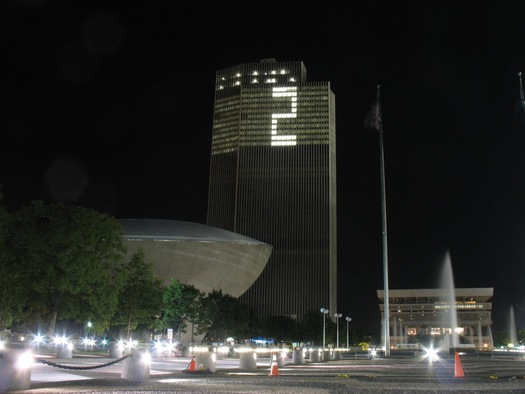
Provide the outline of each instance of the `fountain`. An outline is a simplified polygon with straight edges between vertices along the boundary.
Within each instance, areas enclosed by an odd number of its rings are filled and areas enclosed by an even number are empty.
[[[447,334],[443,343],[443,347],[453,348],[457,348],[459,342],[459,338],[457,330],[458,326],[456,303],[455,289],[450,253],[447,251],[445,258],[440,284],[440,288],[444,290],[444,295],[442,301],[447,308],[448,306],[448,314],[449,318],[448,321]]]
[[[509,341],[510,339],[509,345],[516,346],[517,344],[517,336],[515,318],[513,304],[510,309],[509,324]]]

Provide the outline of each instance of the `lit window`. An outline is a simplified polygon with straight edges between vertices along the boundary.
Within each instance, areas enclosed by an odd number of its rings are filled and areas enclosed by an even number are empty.
[[[223,87],[225,86],[221,85],[219,86],[219,90],[221,90],[225,88]]]
[[[296,82],[295,78],[291,77],[289,81],[292,82]]]
[[[239,77],[241,77],[241,75],[242,74],[238,73],[234,76]]]
[[[252,83],[258,83],[258,81],[255,77],[252,81]]]
[[[272,113],[271,130],[271,146],[293,146],[297,144],[296,139],[296,135],[286,135],[278,134],[277,126],[279,118],[297,118],[297,87],[277,87],[273,89],[272,97],[289,97],[291,102],[291,109],[290,113]]]
[[[269,83],[276,83],[276,79],[274,78],[269,78],[264,82]]]
[[[237,86],[241,84],[240,81],[236,81],[235,84],[235,86]]]
[[[259,75],[259,74],[256,70],[255,72],[254,70],[253,75]]]
[[[283,68],[280,73],[282,74],[286,74],[286,72]]]
[[[274,70],[272,70],[271,73],[272,75],[276,75],[276,71]]]

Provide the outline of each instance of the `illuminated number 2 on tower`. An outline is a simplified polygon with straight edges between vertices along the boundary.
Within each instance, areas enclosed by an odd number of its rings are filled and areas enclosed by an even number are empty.
[[[271,146],[283,146],[296,145],[296,135],[278,135],[278,128],[277,130],[278,119],[287,118],[297,118],[297,87],[275,87],[272,91],[272,97],[290,97],[291,103],[291,111],[288,113],[272,113],[271,128]]]

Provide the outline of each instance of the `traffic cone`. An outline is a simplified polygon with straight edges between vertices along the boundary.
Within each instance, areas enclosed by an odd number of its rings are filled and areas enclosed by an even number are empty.
[[[186,370],[187,371],[191,372],[195,372],[196,371],[196,367],[195,356],[192,356],[192,358]]]
[[[270,373],[269,376],[279,376],[279,371],[276,356],[277,355],[273,354],[272,360]]]
[[[455,352],[455,364],[454,377],[463,377],[465,376],[458,352]]]

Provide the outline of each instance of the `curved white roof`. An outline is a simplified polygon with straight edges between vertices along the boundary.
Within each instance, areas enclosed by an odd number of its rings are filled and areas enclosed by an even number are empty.
[[[124,238],[129,240],[136,239],[142,239],[190,241],[205,241],[262,244],[264,243],[248,237],[232,232],[214,227],[196,223],[182,221],[159,219],[121,219],[120,221],[124,228]]]

